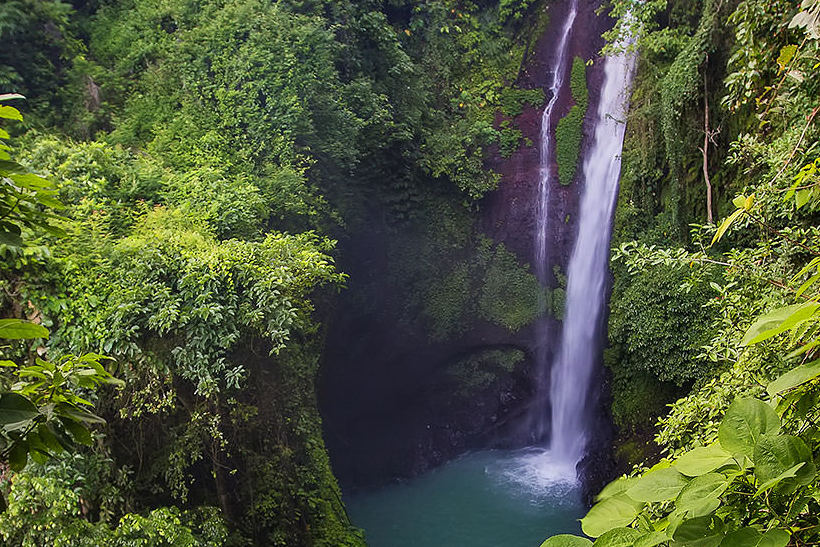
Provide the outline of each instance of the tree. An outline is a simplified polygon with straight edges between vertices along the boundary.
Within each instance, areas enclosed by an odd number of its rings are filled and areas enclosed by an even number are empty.
[[[74,449],[77,444],[90,445],[93,440],[88,425],[105,421],[90,411],[94,404],[81,396],[81,392],[93,391],[103,384],[123,385],[121,381],[114,378],[100,363],[107,358],[98,354],[64,355],[53,361],[44,360],[34,352],[28,366],[21,366],[11,360],[0,360],[0,364],[17,380],[7,389],[0,391],[0,461],[15,471],[23,470],[29,458],[41,463],[55,454]],[[55,199],[56,190],[51,182],[30,172],[11,158],[9,145],[4,143],[0,148],[0,242],[6,245],[23,246],[23,229],[45,229],[55,233],[61,232],[48,223],[55,217],[49,210],[63,206]],[[30,321],[14,318],[0,319],[0,340],[27,340],[48,339],[49,333],[45,327]],[[0,104],[0,118],[22,121],[22,116],[16,108]],[[15,94],[0,95],[0,101],[23,98]],[[11,135],[0,128],[0,139],[8,141]],[[5,509],[5,501],[0,495],[0,507]]]

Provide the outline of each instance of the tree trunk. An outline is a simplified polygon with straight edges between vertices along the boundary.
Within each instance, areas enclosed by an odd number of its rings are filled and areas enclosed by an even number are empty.
[[[704,69],[704,142],[701,150],[703,158],[703,173],[706,186],[706,197],[707,221],[709,224],[713,223],[712,187],[708,170],[708,148],[711,135],[709,119],[709,103],[707,77],[706,69]]]

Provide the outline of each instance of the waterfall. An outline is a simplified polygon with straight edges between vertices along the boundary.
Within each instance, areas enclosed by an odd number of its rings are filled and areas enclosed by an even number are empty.
[[[557,45],[557,52],[553,67],[552,80],[549,89],[551,96],[542,116],[540,140],[540,164],[536,220],[537,224],[536,230],[535,253],[537,274],[542,283],[546,280],[549,266],[547,255],[547,238],[550,189],[552,180],[554,157],[552,115],[554,108],[558,101],[559,94],[566,76],[570,34],[577,15],[577,0],[572,0],[569,12],[563,26],[560,40]]]
[[[550,189],[554,181],[554,171],[553,112],[556,105],[568,71],[569,45],[571,32],[577,15],[577,0],[571,0],[568,14],[563,24],[553,63],[552,78],[549,89],[551,94],[542,116],[539,148],[540,154],[540,165],[536,201],[536,224],[534,250],[536,275],[541,283],[547,283],[549,278],[548,242]],[[535,363],[539,376],[538,380],[539,394],[530,413],[529,433],[533,441],[538,442],[546,437],[549,430],[548,413],[549,403],[546,393],[548,366],[547,344],[549,329],[548,321],[544,318],[536,323]],[[545,307],[545,299],[539,303],[539,308]]]
[[[601,351],[604,331],[603,312],[605,304],[612,217],[617,195],[627,108],[627,96],[634,70],[634,54],[622,53],[605,59],[604,75],[592,144],[585,156],[583,166],[584,189],[579,212],[578,233],[567,271],[568,280],[561,346],[551,372],[550,400],[552,407],[551,429],[552,435],[550,451],[554,460],[573,466],[581,460],[586,448],[590,405],[590,381]]]

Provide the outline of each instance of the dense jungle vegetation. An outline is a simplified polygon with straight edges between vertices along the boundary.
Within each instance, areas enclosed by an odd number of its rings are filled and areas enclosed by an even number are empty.
[[[0,6],[0,338],[4,338],[0,377],[0,537],[7,545],[363,545],[365,536],[348,521],[325,448],[315,392],[324,334],[321,320],[349,279],[338,267],[338,240],[373,223],[400,239],[409,223],[425,226],[424,254],[399,249],[391,256],[393,281],[418,295],[407,313],[425,318],[431,339],[452,338],[472,315],[515,332],[545,312],[561,318],[561,288],[544,293],[527,264],[475,229],[480,199],[501,182],[484,160],[530,146],[514,121],[526,105],[543,106],[544,92],[516,85],[547,20],[539,0],[5,0]],[[638,71],[629,114],[614,238],[613,285],[606,364],[617,436],[614,451],[626,475],[605,488],[582,524],[596,545],[812,545],[820,542],[820,355],[819,147],[820,2],[816,0],[615,0],[604,5],[618,22],[607,38],[635,34]],[[589,96],[582,58],[571,67],[572,110],[558,125],[559,177],[568,184],[576,171]],[[466,360],[454,373],[465,388],[489,385],[484,368]],[[559,535],[546,545],[590,545],[591,540]],[[522,359],[518,353],[486,358],[510,368]]]
[[[615,273],[606,364],[611,374],[612,414],[620,433],[616,451],[623,464],[634,468],[605,488],[581,524],[596,545],[813,546],[820,540],[820,485],[816,468],[820,451],[820,362],[817,353],[820,248],[818,244],[818,149],[820,2],[706,1],[702,2],[615,2],[614,12],[627,16],[611,33],[613,38],[637,32],[638,74],[629,115],[619,202],[615,223],[613,267]],[[593,545],[586,537],[556,536],[544,545]]]
[[[530,271],[502,246],[471,234],[473,202],[498,184],[499,175],[483,167],[488,150],[507,155],[524,143],[512,118],[527,104],[542,105],[543,91],[516,88],[515,81],[546,19],[532,0],[490,2],[298,0],[11,0],[0,3],[0,181],[0,241],[4,352],[0,414],[3,423],[0,536],[9,545],[361,545],[364,537],[347,519],[323,443],[314,387],[324,334],[315,310],[328,308],[348,277],[336,268],[336,238],[371,221],[399,232],[409,217],[432,218],[431,231],[443,226],[442,244],[427,262],[442,263],[438,255],[466,245],[480,256],[463,267],[481,277],[479,313],[512,329],[532,319],[541,290]],[[422,305],[436,313],[432,331],[447,332],[460,312],[431,291]]]

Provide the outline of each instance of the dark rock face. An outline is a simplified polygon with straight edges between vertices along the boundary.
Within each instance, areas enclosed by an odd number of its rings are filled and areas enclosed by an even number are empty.
[[[502,181],[497,191],[489,194],[482,204],[484,228],[493,238],[503,242],[524,260],[532,262],[536,224],[538,183],[541,169],[539,147],[543,109],[543,105],[539,108],[527,107],[515,121],[524,136],[535,144],[530,147],[522,147],[506,160],[495,153],[488,161],[488,167],[502,174]],[[577,232],[576,215],[582,191],[577,180],[566,187],[555,183],[551,189],[548,244],[553,263],[565,271]],[[551,66],[559,30],[566,16],[567,2],[550,5],[550,26],[537,44],[518,85],[524,88],[543,88],[548,91],[552,75]],[[577,56],[585,60],[599,61],[599,52],[604,43],[600,36],[611,24],[607,18],[595,15],[599,1],[579,0],[579,9],[570,43],[570,58]],[[600,63],[596,62],[586,70],[590,99],[588,114],[597,111],[598,93],[603,76]],[[569,90],[565,88],[553,111],[553,128],[572,106]],[[585,122],[581,157],[588,146],[593,129],[594,120],[588,115]],[[557,177],[557,166],[552,165],[553,175]],[[569,80],[568,76],[563,85],[568,88]]]
[[[432,341],[420,317],[408,324],[399,309],[405,304],[396,298],[404,288],[388,286],[381,278],[389,266],[390,249],[397,244],[390,232],[371,230],[341,243],[347,263],[339,266],[352,275],[349,293],[373,300],[365,305],[344,301],[325,322],[329,327],[319,388],[326,440],[336,475],[346,488],[369,486],[420,473],[472,449],[524,446],[532,441],[525,417],[535,394],[534,348],[539,341],[533,325],[514,333],[476,317],[457,338],[440,342]],[[480,203],[479,228],[493,240],[504,243],[522,262],[532,263],[540,162],[541,108],[527,107],[515,121],[525,137],[535,145],[520,148],[507,160],[492,150],[486,165],[502,175],[500,186]],[[582,189],[577,181],[569,186],[553,186],[549,241],[551,262],[565,272],[576,234],[575,218]],[[451,374],[455,363],[483,352],[500,348],[519,350],[524,357],[513,369],[504,370],[468,394],[459,394],[459,383]],[[517,85],[527,88],[548,87],[556,37],[565,16],[566,2],[551,2],[550,26],[536,45]],[[594,14],[598,1],[581,0],[571,43],[572,55],[595,60],[603,42],[599,37],[611,22]],[[592,489],[608,475],[609,421],[602,402],[598,429],[588,457],[579,467]],[[589,113],[595,113],[601,78],[600,62],[587,69],[590,100]],[[555,319],[546,319],[547,356],[556,349],[562,326]],[[554,110],[553,128],[572,105],[564,98]],[[582,155],[593,129],[589,116],[585,122]],[[379,291],[356,289],[360,283],[385,284]],[[546,279],[547,286],[556,287],[558,279]],[[561,96],[571,96],[567,88]]]

